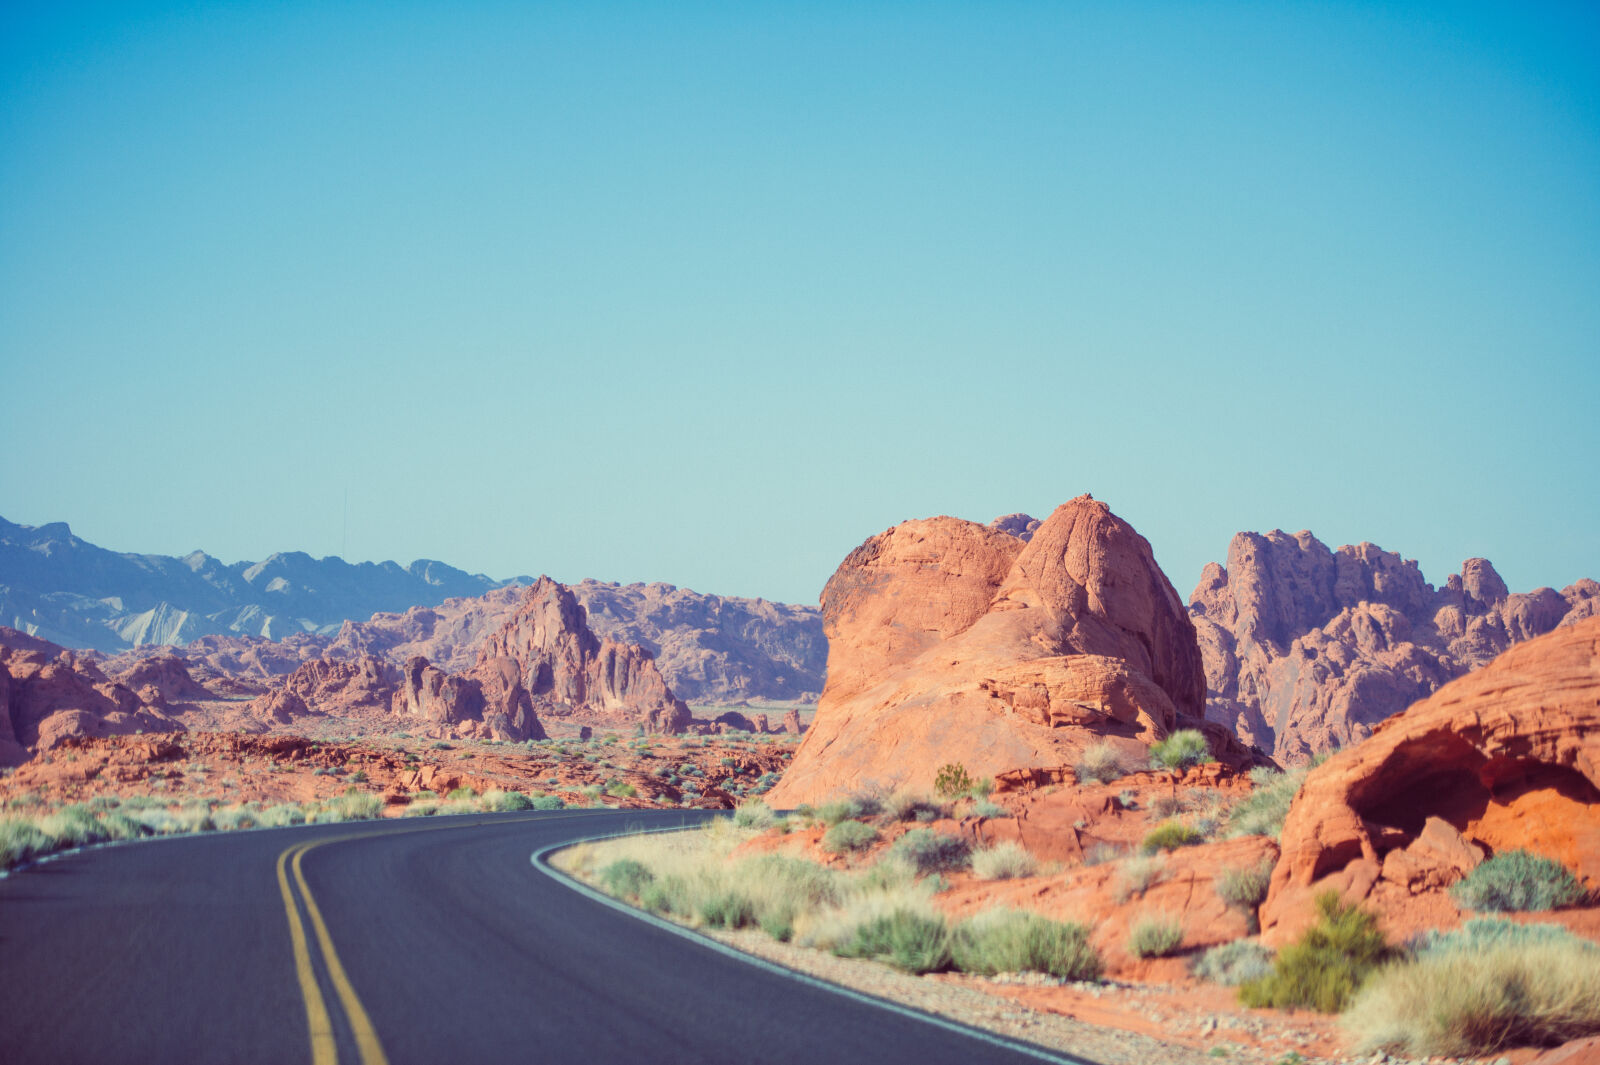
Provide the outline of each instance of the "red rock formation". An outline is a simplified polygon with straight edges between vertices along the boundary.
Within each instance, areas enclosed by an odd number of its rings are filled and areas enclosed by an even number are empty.
[[[164,708],[179,704],[214,700],[219,697],[194,680],[182,658],[172,655],[156,655],[141,660],[126,671],[115,675],[116,681],[131,690],[147,705]]]
[[[1311,770],[1282,830],[1282,857],[1261,913],[1263,928],[1274,942],[1290,939],[1311,919],[1311,898],[1330,887],[1353,901],[1370,900],[1387,921],[1399,914],[1421,914],[1426,925],[1450,924],[1457,912],[1443,889],[1472,868],[1485,854],[1523,847],[1562,862],[1593,888],[1600,887],[1600,618],[1590,618],[1513,647],[1482,669],[1444,685],[1429,698],[1380,724],[1368,740]]]
[[[1600,612],[1600,585],[1584,579],[1559,593],[1547,588],[1524,594],[1510,593],[1487,559],[1471,559],[1437,591],[1425,581],[1415,563],[1366,543],[1331,551],[1307,531],[1290,536],[1276,530],[1267,534],[1239,533],[1230,544],[1227,567],[1209,563],[1191,597],[1190,609],[1204,658],[1208,691],[1207,716],[1287,763],[1303,762],[1313,754],[1358,742],[1378,723],[1452,679],[1486,663],[1513,644]]]
[[[1194,633],[1181,600],[1156,565],[1147,542],[1103,504],[1085,496],[1062,505],[1024,541],[1003,531],[948,517],[904,523],[872,538],[849,555],[823,591],[822,604],[830,645],[828,678],[816,716],[789,770],[769,798],[778,806],[817,801],[864,784],[928,789],[940,765],[961,762],[973,776],[986,777],[1017,768],[1070,764],[1085,745],[1110,736],[1134,750],[1200,718],[1204,704],[1204,676]],[[1249,757],[1219,729],[1212,730],[1220,754],[1239,761]]]
[[[132,690],[109,679],[92,661],[76,653],[5,627],[0,629],[0,765],[16,765],[26,760],[31,750],[45,750],[73,736],[98,737],[142,731],[175,731],[184,728],[157,707],[145,704]]]
[[[544,576],[525,593],[516,613],[484,641],[474,673],[480,674],[499,658],[517,662],[521,682],[539,713],[559,717],[599,717],[623,725],[640,724],[650,732],[681,733],[692,719],[687,706],[671,692],[648,651],[639,646],[598,639],[586,624],[585,612],[570,589]]]

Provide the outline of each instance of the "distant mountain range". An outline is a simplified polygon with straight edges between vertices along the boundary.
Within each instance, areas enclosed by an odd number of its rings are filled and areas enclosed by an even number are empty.
[[[414,606],[434,606],[451,597],[473,597],[506,585],[534,583],[527,575],[499,581],[431,560],[418,560],[404,567],[392,561],[349,563],[337,557],[316,559],[302,552],[278,552],[259,562],[224,563],[200,550],[180,558],[109,551],[75,536],[65,522],[26,527],[0,518],[0,624],[62,645],[111,652],[147,644],[184,644],[204,635],[245,635],[277,640],[298,633],[333,634],[347,620],[363,620],[378,612],[402,612]]]
[[[262,561],[227,565],[201,551],[182,557],[112,552],[74,536],[65,522],[25,527],[0,518],[0,625],[67,647],[148,656],[158,647],[180,647],[191,666],[203,662],[212,673],[257,685],[322,655],[343,660],[374,652],[398,664],[419,653],[446,669],[465,669],[475,661],[479,640],[517,610],[522,592],[498,590],[536,584],[528,575],[501,581],[429,560],[350,564],[334,556],[318,560],[302,552],[275,553]],[[658,659],[661,670],[680,697],[698,702],[733,703],[748,700],[810,701],[821,690],[828,649],[816,607],[704,594],[661,583],[620,585],[588,580],[571,587],[597,635],[641,645]]]

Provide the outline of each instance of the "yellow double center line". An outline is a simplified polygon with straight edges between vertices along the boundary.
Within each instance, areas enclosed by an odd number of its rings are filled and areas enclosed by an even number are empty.
[[[323,918],[306,881],[301,864],[306,853],[322,845],[388,834],[380,832],[360,832],[289,846],[277,858],[277,876],[289,924],[298,981],[305,1002],[313,1065],[338,1065],[338,1051],[331,1018],[313,963],[310,945],[291,884],[290,873],[308,915],[324,967],[338,997],[359,1050],[362,1065],[389,1065],[375,1030],[340,961]],[[551,819],[561,814],[534,815],[515,818],[496,818],[492,823],[501,825]],[[477,827],[485,822],[474,822],[464,825],[437,826],[406,833],[438,831],[454,828]]]
[[[389,1065],[375,1030],[341,963],[322,916],[303,874],[302,861],[306,853],[332,840],[321,840],[292,846],[280,853],[277,862],[277,875],[289,923],[298,980],[306,1007],[313,1065],[337,1065],[338,1053],[330,1015],[313,966],[310,948],[289,877],[290,868],[313,928],[324,966],[340,1001],[359,1050],[362,1065]]]

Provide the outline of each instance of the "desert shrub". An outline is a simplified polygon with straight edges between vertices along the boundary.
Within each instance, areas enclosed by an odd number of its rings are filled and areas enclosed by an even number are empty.
[[[101,814],[100,821],[108,839],[121,840],[138,838],[148,833],[144,826],[119,811],[112,811]]]
[[[979,850],[972,854],[972,872],[981,880],[1000,880],[1033,876],[1038,871],[1038,862],[1026,849],[1016,842],[1005,841],[988,848]]]
[[[1174,793],[1162,793],[1151,798],[1147,804],[1147,808],[1153,817],[1164,819],[1170,818],[1184,811],[1186,806],[1183,800]]]
[[[985,799],[977,799],[972,808],[972,812],[975,816],[987,818],[1009,817],[1009,812],[1003,807]]]
[[[354,782],[360,783],[364,783],[368,781],[368,774],[363,770],[357,770],[352,774],[350,779]]]
[[[1357,995],[1344,1020],[1364,1052],[1379,1050],[1409,1056],[1477,1056],[1516,1046],[1555,1044],[1600,1033],[1600,950],[1576,937],[1543,933],[1520,942],[1514,935],[1496,935],[1481,943],[1462,942],[1451,948],[1431,950],[1418,957],[1382,968]]]
[[[87,806],[71,804],[39,819],[36,823],[39,830],[54,841],[57,850],[101,841],[107,837],[94,814]]]
[[[299,806],[292,804],[276,804],[261,811],[258,820],[261,827],[281,827],[302,824],[305,820],[305,813]]]
[[[620,798],[632,798],[637,796],[637,790],[632,784],[622,781],[613,781],[605,787],[605,794]]]
[[[1178,949],[1183,937],[1183,929],[1180,922],[1166,918],[1149,916],[1136,919],[1130,930],[1126,947],[1133,956],[1141,958],[1166,956]]]
[[[1278,954],[1271,974],[1240,986],[1240,1001],[1247,1006],[1307,1007],[1330,1013],[1342,1010],[1366,980],[1391,954],[1373,915],[1359,908],[1342,903],[1336,893],[1329,891],[1315,899],[1320,921]]]
[[[1407,951],[1416,956],[1462,950],[1481,950],[1493,947],[1522,947],[1552,943],[1572,944],[1585,949],[1600,950],[1600,945],[1578,937],[1560,925],[1538,923],[1523,924],[1502,918],[1471,918],[1458,928],[1450,931],[1428,930],[1412,938],[1406,945]]]
[[[1141,895],[1157,882],[1166,863],[1165,853],[1156,853],[1127,858],[1118,869],[1113,882],[1114,895],[1120,904],[1137,895]]]
[[[1512,850],[1494,856],[1482,863],[1451,889],[1452,898],[1464,908],[1481,911],[1546,911],[1577,902],[1585,897],[1585,890],[1569,870],[1554,860],[1523,850]]]
[[[1270,884],[1273,868],[1272,861],[1263,861],[1254,866],[1224,868],[1214,882],[1215,889],[1220,898],[1230,906],[1252,914],[1265,898]]]
[[[741,861],[732,871],[731,877],[752,902],[754,922],[775,939],[786,941],[792,937],[796,923],[802,914],[837,901],[839,894],[839,880],[837,874],[812,862],[780,855],[766,855]]]
[[[251,805],[243,804],[235,806],[216,809],[212,814],[212,819],[216,829],[225,831],[254,828],[259,824],[259,811]]]
[[[867,849],[877,842],[879,834],[875,828],[862,822],[851,820],[844,820],[835,824],[826,831],[821,842],[822,850],[832,854],[840,854]]]
[[[653,882],[655,878],[651,870],[640,861],[625,858],[609,863],[598,872],[598,879],[608,893],[626,899],[637,899],[646,886]]]
[[[496,789],[484,794],[481,805],[484,810],[496,812],[514,812],[533,808],[533,799],[521,792]]]
[[[1309,766],[1302,766],[1283,772],[1267,767],[1256,767],[1249,773],[1254,789],[1230,810],[1227,820],[1229,836],[1266,835],[1278,839],[1291,804],[1304,782]],[[1322,758],[1313,759],[1312,765],[1321,764]]]
[[[1201,732],[1195,729],[1178,730],[1149,748],[1149,757],[1152,765],[1158,768],[1177,770],[1200,764],[1212,760],[1208,744]]]
[[[1091,845],[1084,851],[1083,862],[1084,866],[1093,866],[1120,859],[1124,852],[1119,846],[1109,843],[1096,843]]]
[[[733,818],[734,824],[740,827],[764,830],[772,827],[777,822],[777,815],[765,803],[758,800],[751,800],[740,804],[736,810]]]
[[[974,788],[975,782],[963,765],[958,763],[950,763],[941,767],[937,772],[934,783],[935,792],[948,798],[956,798],[969,792]]]
[[[1103,962],[1098,952],[1088,941],[1089,929],[1082,924],[1058,922],[1028,912],[992,909],[960,924],[953,932],[951,946],[954,965],[961,970],[987,975],[1004,972],[1037,971],[1072,980],[1097,980],[1103,970]]]
[[[1201,842],[1204,838],[1200,832],[1191,826],[1175,820],[1164,822],[1146,834],[1141,843],[1141,850],[1148,855],[1158,851],[1170,851]]]
[[[948,810],[945,806],[922,797],[905,794],[895,794],[883,802],[881,817],[885,823],[915,822],[924,823],[938,820],[948,815]]]
[[[859,817],[866,816],[858,804],[851,798],[842,798],[828,801],[815,808],[814,815],[817,820],[826,825],[832,826],[844,821]]]
[[[472,787],[462,786],[452,790],[447,794],[446,799],[453,801],[459,801],[476,799],[479,795]]]
[[[352,791],[328,800],[315,812],[315,821],[320,822],[337,822],[372,819],[380,816],[383,805],[381,797],[375,794]]]
[[[1274,955],[1270,949],[1255,940],[1237,940],[1214,947],[1201,954],[1192,965],[1192,972],[1197,978],[1226,986],[1235,986],[1262,978],[1271,973]]]
[[[890,849],[893,854],[908,861],[919,874],[952,871],[966,867],[970,862],[971,848],[966,839],[925,829],[916,829],[906,833],[894,842]]]
[[[1078,783],[1109,783],[1127,774],[1128,768],[1123,757],[1113,744],[1103,741],[1092,745],[1085,750],[1075,768]]]
[[[942,918],[907,909],[901,909],[872,919],[856,927],[854,938],[834,951],[843,956],[881,959],[902,970],[916,974],[947,970],[951,964],[951,938],[948,926]]]
[[[45,834],[29,819],[21,817],[8,817],[0,820],[0,869],[8,870],[56,849],[56,842]]]

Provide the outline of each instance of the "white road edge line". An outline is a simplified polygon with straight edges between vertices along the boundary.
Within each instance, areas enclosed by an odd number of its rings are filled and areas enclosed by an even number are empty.
[[[532,854],[530,861],[539,871],[578,892],[613,909],[694,942],[706,948],[780,976],[955,1033],[974,1038],[994,1046],[1059,1065],[1100,1065],[1088,1059],[1060,1054],[1035,1045],[1015,1040],[810,976],[736,949],[716,940],[619,901],[550,866],[547,855],[578,844],[633,835],[685,831],[685,825],[676,827],[604,834],[549,845]]]

